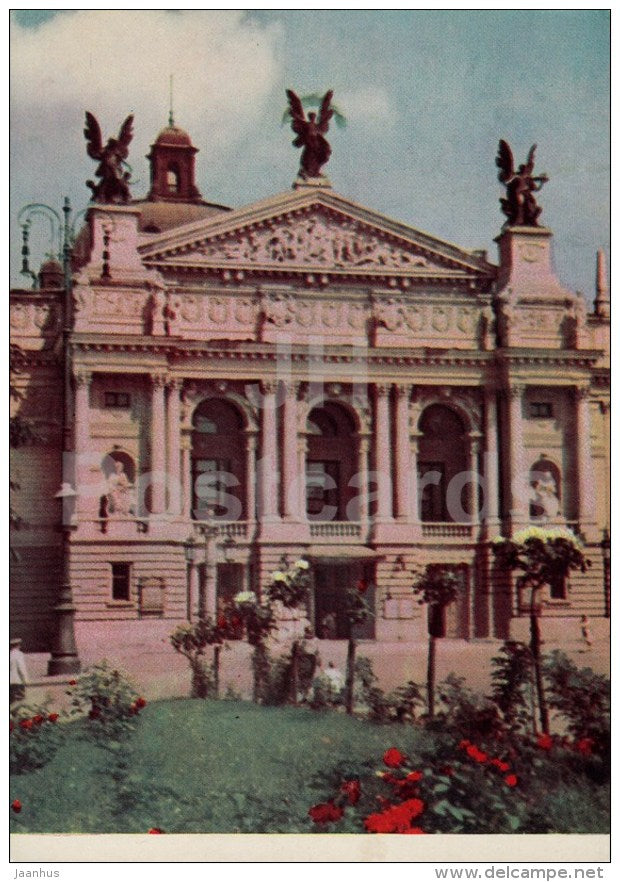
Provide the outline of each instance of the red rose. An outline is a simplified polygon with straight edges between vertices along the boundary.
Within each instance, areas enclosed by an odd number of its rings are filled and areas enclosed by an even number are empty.
[[[594,744],[594,739],[588,737],[584,737],[577,741],[575,746],[578,752],[586,756],[590,756],[592,752],[592,748]]]
[[[361,793],[361,789],[359,780],[355,779],[348,781],[344,781],[341,786],[340,791],[347,796],[350,805],[355,805],[359,800]]]
[[[143,697],[139,697],[135,702],[135,706],[140,709],[145,707],[147,703],[145,699]]]
[[[410,821],[424,811],[424,801],[414,798],[403,802],[399,808],[407,812]]]
[[[423,777],[423,773],[419,771],[413,771],[408,774],[404,780],[409,783],[420,781]]]
[[[394,832],[392,820],[387,813],[375,813],[367,817],[364,821],[364,826],[367,832],[372,833],[390,833]]]
[[[336,806],[330,800],[329,802],[315,805],[309,809],[308,813],[309,815],[315,823],[325,823],[339,820],[343,814],[343,808]]]
[[[101,716],[101,712],[99,708],[94,707],[90,711],[88,715],[90,719],[99,719]]]
[[[550,750],[553,745],[553,738],[549,734],[545,733],[538,736],[537,741],[537,745],[540,749],[545,750]]]
[[[17,799],[16,799],[12,802],[11,806],[12,810],[16,813],[17,813],[21,812],[22,806],[21,802]]]
[[[463,739],[459,744],[459,749],[466,749],[471,746],[471,742],[467,739]]]
[[[518,782],[518,777],[514,774],[510,774],[505,777],[504,780],[507,785],[507,786],[512,787],[516,786]]]
[[[164,832],[162,829],[158,828],[150,828],[148,832],[150,834],[163,834]]]
[[[466,748],[466,752],[469,757],[473,759],[477,762],[483,763],[487,761],[488,755],[482,751],[478,750],[480,749],[474,745],[471,745]]]
[[[510,768],[509,764],[497,758],[495,758],[490,761],[492,765],[498,768],[502,772],[507,772]]]
[[[217,626],[222,629],[226,628],[227,624],[227,620],[224,616],[220,616],[217,621]]]
[[[59,717],[59,714],[54,712],[48,715],[48,721],[53,723],[57,721]]]
[[[20,727],[25,730],[29,730],[33,727],[33,723],[31,719],[25,719],[20,721]]]
[[[38,714],[34,716],[32,720],[35,725],[41,725],[43,722],[44,718],[42,715]]]
[[[440,769],[440,772],[442,775],[450,777],[454,775],[454,772],[451,766],[447,765]]]
[[[68,681],[69,686],[73,686],[77,685],[77,681],[76,679],[72,679]]]
[[[396,768],[403,764],[406,760],[406,758],[397,748],[390,748],[384,753],[383,758],[384,764],[391,768]]]
[[[425,831],[418,827],[414,827],[401,831],[404,834],[425,834]]]
[[[356,587],[357,587],[358,592],[362,594],[366,592],[368,588],[368,581],[362,578],[358,582]]]

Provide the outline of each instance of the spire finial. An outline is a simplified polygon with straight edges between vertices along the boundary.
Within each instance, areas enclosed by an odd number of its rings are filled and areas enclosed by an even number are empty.
[[[607,280],[606,264],[604,251],[601,248],[597,253],[596,290],[596,295],[594,303],[596,314],[603,317],[609,317],[610,313],[610,305],[609,290]]]
[[[170,94],[169,107],[169,114],[168,123],[170,127],[174,127],[173,106],[173,76],[171,73],[170,78],[170,86],[169,90]]]

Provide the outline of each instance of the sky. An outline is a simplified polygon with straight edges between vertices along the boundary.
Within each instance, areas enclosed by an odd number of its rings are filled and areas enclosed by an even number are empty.
[[[129,112],[135,115],[134,138],[130,147],[134,199],[145,196],[149,186],[148,149],[169,117],[169,75],[174,77],[174,118],[197,146],[197,184],[206,200],[238,208],[291,188],[300,161],[290,129],[282,123],[286,87],[304,94],[334,89],[334,103],[347,119],[346,128],[330,127],[331,159],[324,169],[337,193],[460,247],[488,249],[490,260],[498,259],[495,241],[503,222],[495,157],[500,137],[510,142],[517,163],[524,161],[532,144],[537,142],[536,171],[550,177],[538,199],[543,208],[540,221],[553,231],[554,264],[562,284],[593,299],[596,250],[609,251],[610,134],[609,129],[609,13],[605,10],[405,10],[105,11],[13,11],[10,36],[11,267],[13,284],[19,284],[20,231],[16,216],[24,204],[41,201],[59,210],[68,195],[76,212],[87,207],[95,163],[87,156],[83,134],[85,110],[91,110],[99,120],[105,138],[115,134]],[[40,217],[32,235],[33,259],[50,247],[50,226]]]

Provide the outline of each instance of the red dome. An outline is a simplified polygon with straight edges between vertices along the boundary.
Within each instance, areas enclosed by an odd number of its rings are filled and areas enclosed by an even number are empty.
[[[187,146],[193,146],[189,135],[183,130],[175,126],[168,126],[160,132],[156,140],[155,144],[160,145]]]

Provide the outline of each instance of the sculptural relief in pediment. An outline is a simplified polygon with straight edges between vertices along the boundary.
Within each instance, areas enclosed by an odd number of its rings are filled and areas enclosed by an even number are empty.
[[[191,253],[194,258],[199,255],[211,262],[229,262],[239,264],[254,264],[363,269],[412,270],[431,271],[437,267],[412,244],[397,245],[368,226],[352,220],[339,220],[319,213],[306,216],[285,217],[264,227],[249,228],[235,231],[215,241],[208,241]]]

